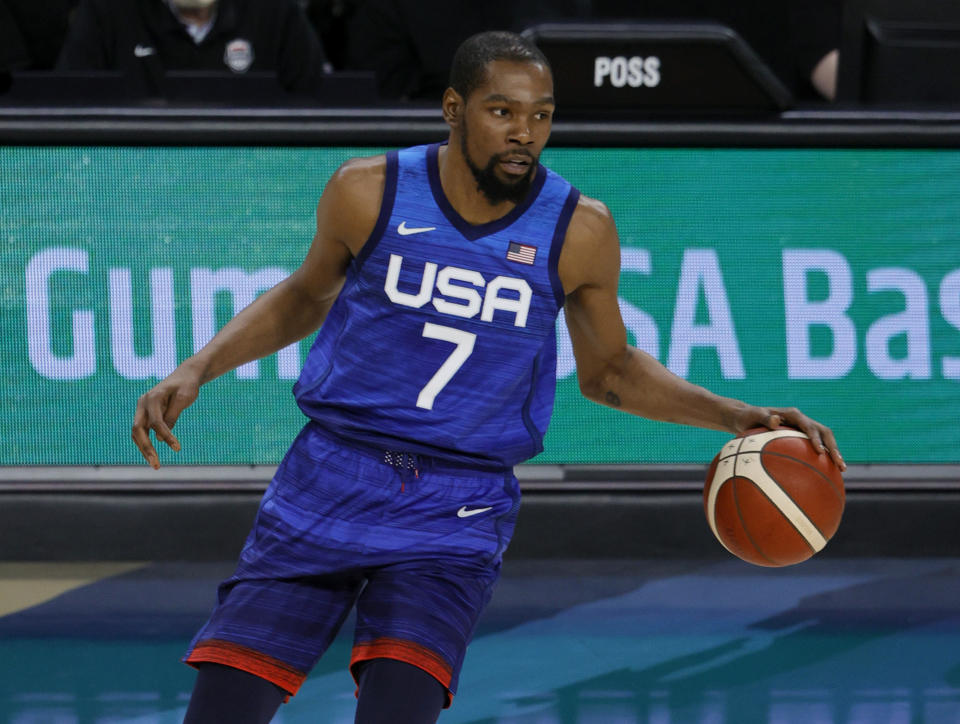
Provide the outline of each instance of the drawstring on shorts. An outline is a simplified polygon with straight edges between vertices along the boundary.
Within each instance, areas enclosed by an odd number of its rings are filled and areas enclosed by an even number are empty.
[[[419,479],[419,470],[421,466],[421,461],[419,455],[404,452],[390,451],[384,451],[383,462],[397,469],[401,479],[401,483],[400,492],[404,492],[406,482],[413,479]]]

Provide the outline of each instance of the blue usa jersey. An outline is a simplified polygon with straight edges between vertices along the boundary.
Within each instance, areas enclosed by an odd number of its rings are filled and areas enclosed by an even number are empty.
[[[359,255],[350,263],[344,285],[317,337],[293,392],[303,413],[336,435],[382,447],[482,466],[510,466],[540,452],[554,401],[556,358],[555,322],[564,299],[557,268],[560,251],[579,193],[562,178],[540,165],[526,199],[503,218],[481,225],[469,225],[448,202],[440,185],[438,159],[440,143],[388,153],[386,181],[378,222]]]

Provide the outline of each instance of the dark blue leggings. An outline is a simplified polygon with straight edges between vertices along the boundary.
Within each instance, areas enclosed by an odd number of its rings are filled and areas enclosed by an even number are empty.
[[[389,659],[375,659],[364,664],[361,670],[355,724],[435,724],[445,701],[445,688],[428,673],[412,665]],[[268,724],[286,696],[286,692],[268,681],[238,669],[213,663],[203,663],[198,665],[198,675],[183,724]]]

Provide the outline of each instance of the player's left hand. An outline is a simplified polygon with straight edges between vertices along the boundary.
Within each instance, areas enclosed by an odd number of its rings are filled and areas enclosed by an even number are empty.
[[[773,408],[748,406],[737,415],[736,427],[739,434],[754,427],[764,426],[774,431],[784,425],[800,430],[808,436],[815,450],[821,453],[826,452],[841,471],[846,470],[846,464],[839,450],[834,434],[830,428],[814,420],[795,408]]]

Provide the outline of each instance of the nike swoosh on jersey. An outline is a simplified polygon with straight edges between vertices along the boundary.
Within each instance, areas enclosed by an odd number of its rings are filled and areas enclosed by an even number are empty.
[[[457,512],[457,517],[463,518],[470,517],[482,513],[486,512],[492,509],[492,507],[484,507],[471,509],[467,509],[467,507],[463,505]]]
[[[149,46],[137,45],[134,49],[134,55],[137,57],[145,57],[150,56],[155,54],[156,52],[155,48]]]
[[[398,233],[403,236],[436,230],[436,227],[408,227],[405,220],[397,228]]]

